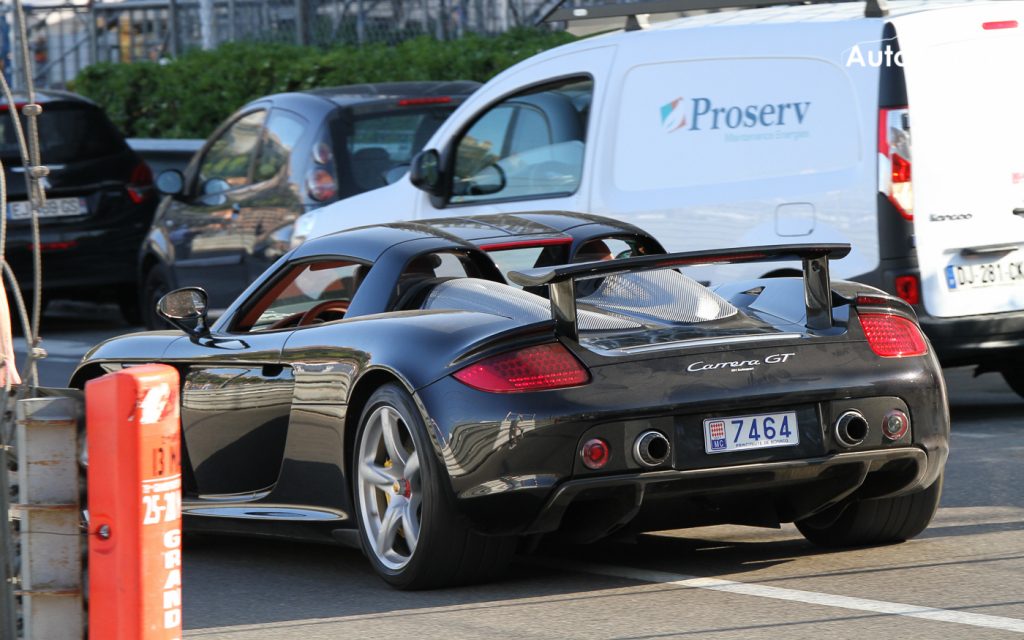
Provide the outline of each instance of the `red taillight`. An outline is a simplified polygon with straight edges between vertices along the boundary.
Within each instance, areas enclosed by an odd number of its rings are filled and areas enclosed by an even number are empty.
[[[1018,28],[1018,21],[1014,20],[1007,20],[1005,21],[998,21],[986,22],[982,24],[983,30],[994,30],[1012,28]]]
[[[603,468],[608,462],[610,458],[610,448],[607,442],[599,438],[592,438],[583,445],[580,451],[582,462],[588,469],[595,470]]]
[[[912,321],[904,317],[886,314],[862,313],[859,318],[861,325],[870,347],[874,353],[882,357],[901,357],[922,355],[927,352],[927,346],[924,338],[918,326]]]
[[[68,241],[60,241],[39,243],[39,247],[40,251],[61,251],[71,249],[77,246],[77,241],[73,240]],[[29,250],[33,250],[34,246],[31,242],[28,246]]]
[[[523,349],[486,358],[455,373],[454,377],[466,385],[484,391],[499,393],[546,390],[575,386],[587,383],[591,377],[583,366],[561,343],[551,343]]]
[[[921,300],[920,287],[919,279],[917,275],[904,275],[895,277],[895,292],[900,298],[910,304],[915,305],[920,304]]]
[[[909,110],[905,107],[898,108],[884,108],[879,111],[878,151],[879,155],[879,191],[885,194],[902,216],[908,220],[912,220],[914,205],[912,181],[911,142],[909,120]]]
[[[446,104],[451,103],[452,99],[450,96],[433,96],[431,97],[409,98],[401,99],[397,102],[398,106],[417,106],[441,104]]]
[[[333,176],[329,171],[322,169],[315,169],[309,172],[306,182],[308,192],[311,198],[319,202],[324,202],[334,198],[337,194],[337,184]]]
[[[129,179],[129,184],[125,187],[129,197],[134,204],[140,204],[148,198],[152,193],[153,177],[152,172],[148,165],[144,162],[139,162],[133,169]]]

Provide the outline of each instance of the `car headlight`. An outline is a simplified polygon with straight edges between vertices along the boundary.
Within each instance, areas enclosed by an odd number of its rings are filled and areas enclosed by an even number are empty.
[[[316,211],[311,211],[300,216],[295,220],[292,234],[290,242],[290,248],[294,249],[303,243],[313,230],[315,221]]]

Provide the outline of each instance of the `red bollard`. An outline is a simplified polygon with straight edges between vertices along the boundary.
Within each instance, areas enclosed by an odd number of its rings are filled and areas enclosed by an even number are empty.
[[[153,364],[129,368],[86,383],[86,407],[88,458],[89,555],[89,637],[95,640],[179,640],[182,634],[181,569],[181,500],[179,375],[171,366]]]

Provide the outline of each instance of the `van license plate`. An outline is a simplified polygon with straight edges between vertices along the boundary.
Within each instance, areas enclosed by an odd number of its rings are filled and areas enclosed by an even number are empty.
[[[948,290],[953,291],[1020,284],[1024,284],[1024,260],[1003,260],[991,263],[948,265],[945,270],[946,282]]]
[[[56,198],[47,200],[39,211],[40,218],[48,218],[83,215],[89,212],[84,198]],[[31,203],[27,201],[13,201],[8,203],[8,218],[14,220],[31,218]]]
[[[705,449],[707,454],[776,447],[799,445],[799,431],[795,412],[771,413],[732,417],[711,418],[704,420]]]

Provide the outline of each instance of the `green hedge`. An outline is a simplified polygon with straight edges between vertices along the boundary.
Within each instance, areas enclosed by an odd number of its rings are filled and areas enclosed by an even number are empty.
[[[345,46],[327,50],[281,44],[253,43],[230,43],[211,51],[193,50],[168,63],[142,62],[130,64],[102,63],[86,67],[73,82],[72,89],[98,102],[128,137],[185,138],[204,138],[228,115],[248,101],[259,96],[279,92],[356,83],[410,80],[450,80],[463,79],[485,81],[500,71],[525,58],[574,38],[566,33],[521,29],[495,37],[469,36],[453,41],[440,41],[423,36],[392,45],[372,44],[358,48]]]

